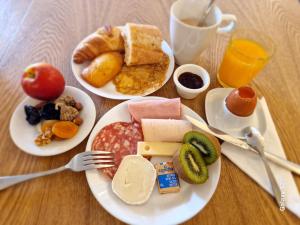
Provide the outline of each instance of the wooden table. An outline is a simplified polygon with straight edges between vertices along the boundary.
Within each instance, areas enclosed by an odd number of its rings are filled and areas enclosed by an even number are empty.
[[[161,29],[165,39],[169,42],[169,10],[173,0],[149,1],[130,0],[96,1],[76,0],[72,1],[58,0],[0,0],[0,141],[0,176],[52,169],[64,164],[73,156],[85,148],[86,140],[74,149],[61,155],[50,157],[36,157],[25,154],[14,145],[9,135],[9,119],[17,105],[25,96],[20,86],[20,79],[23,69],[33,62],[45,61],[57,66],[63,73],[67,84],[83,89],[75,79],[71,72],[70,61],[72,50],[82,38],[104,24],[120,25],[129,21],[156,25]],[[223,11],[237,15],[239,27],[258,29],[270,35],[277,46],[277,51],[269,64],[260,75],[251,84],[267,101],[288,159],[300,163],[299,141],[300,119],[300,12],[300,3],[296,0],[264,0],[254,1],[225,0],[217,2]],[[0,192],[0,224],[40,224],[44,225],[61,224],[121,224],[121,222],[109,215],[98,203],[89,190],[84,173],[66,172],[24,183]],[[267,193],[225,157],[222,157],[222,171],[217,191],[203,211],[186,223],[189,224],[299,224],[300,220],[288,211],[281,213]],[[202,55],[200,64],[208,70],[212,79],[211,88],[217,87],[216,75],[226,44],[226,37],[220,36],[211,47]],[[99,97],[85,90],[93,99],[96,105],[98,120],[106,111],[121,102]],[[204,94],[193,100],[183,100],[183,102],[204,117]],[[154,95],[158,96],[177,97],[172,80]],[[299,177],[294,177],[299,187],[300,183]]]

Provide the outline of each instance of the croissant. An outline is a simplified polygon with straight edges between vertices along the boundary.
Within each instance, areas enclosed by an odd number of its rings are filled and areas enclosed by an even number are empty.
[[[100,28],[94,33],[89,36],[84,42],[77,47],[73,56],[73,61],[78,64],[80,64],[86,61],[92,60],[98,56],[102,53],[112,51],[116,51],[123,52],[124,50],[124,43],[123,39],[121,35],[121,31],[119,28],[115,27],[107,26],[103,26],[105,27]]]

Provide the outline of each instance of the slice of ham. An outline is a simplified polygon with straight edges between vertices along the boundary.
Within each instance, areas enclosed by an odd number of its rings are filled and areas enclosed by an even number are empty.
[[[142,118],[155,119],[180,119],[181,117],[181,105],[180,98],[175,98],[173,99],[167,99],[151,100],[147,100],[136,102],[129,102],[128,104],[128,108],[129,112],[135,121],[140,122]]]

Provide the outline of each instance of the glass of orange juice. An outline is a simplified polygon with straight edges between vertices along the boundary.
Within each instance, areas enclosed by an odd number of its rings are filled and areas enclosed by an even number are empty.
[[[275,46],[272,40],[266,35],[254,30],[237,30],[232,36],[223,58],[218,74],[218,80],[220,84],[224,87],[232,87],[237,88],[249,84],[254,77],[260,72],[272,56],[275,50]]]

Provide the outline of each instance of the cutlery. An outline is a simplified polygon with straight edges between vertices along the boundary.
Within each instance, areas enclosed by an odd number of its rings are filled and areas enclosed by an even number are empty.
[[[197,25],[198,26],[202,26],[206,18],[210,11],[213,7],[215,0],[211,0],[208,5],[207,8],[199,21]]]
[[[195,119],[194,118],[187,115],[184,117],[194,125],[204,131],[215,136],[216,137],[241,148],[247,150],[251,151],[258,154],[258,151],[253,148],[250,146],[245,142],[237,138],[233,137],[226,133],[218,129],[208,125]],[[300,175],[300,165],[297,164],[287,160],[272,153],[265,151],[264,151],[266,158],[279,166],[295,173],[296,174]]]
[[[0,177],[0,190],[6,189],[11,186],[31,179],[48,175],[63,171],[68,169],[77,172],[82,171],[99,168],[106,168],[114,166],[114,160],[113,156],[111,152],[101,151],[89,151],[87,152],[83,152],[76,155],[65,165],[57,168],[46,171],[39,172],[27,174],[11,176],[6,176]]]
[[[266,158],[264,152],[264,138],[256,128],[250,126],[244,129],[243,130],[245,134],[245,138],[246,138],[248,144],[258,151],[264,164],[267,174],[269,178],[274,195],[274,196],[279,207],[281,207],[281,196],[282,196],[280,187],[274,175]]]

